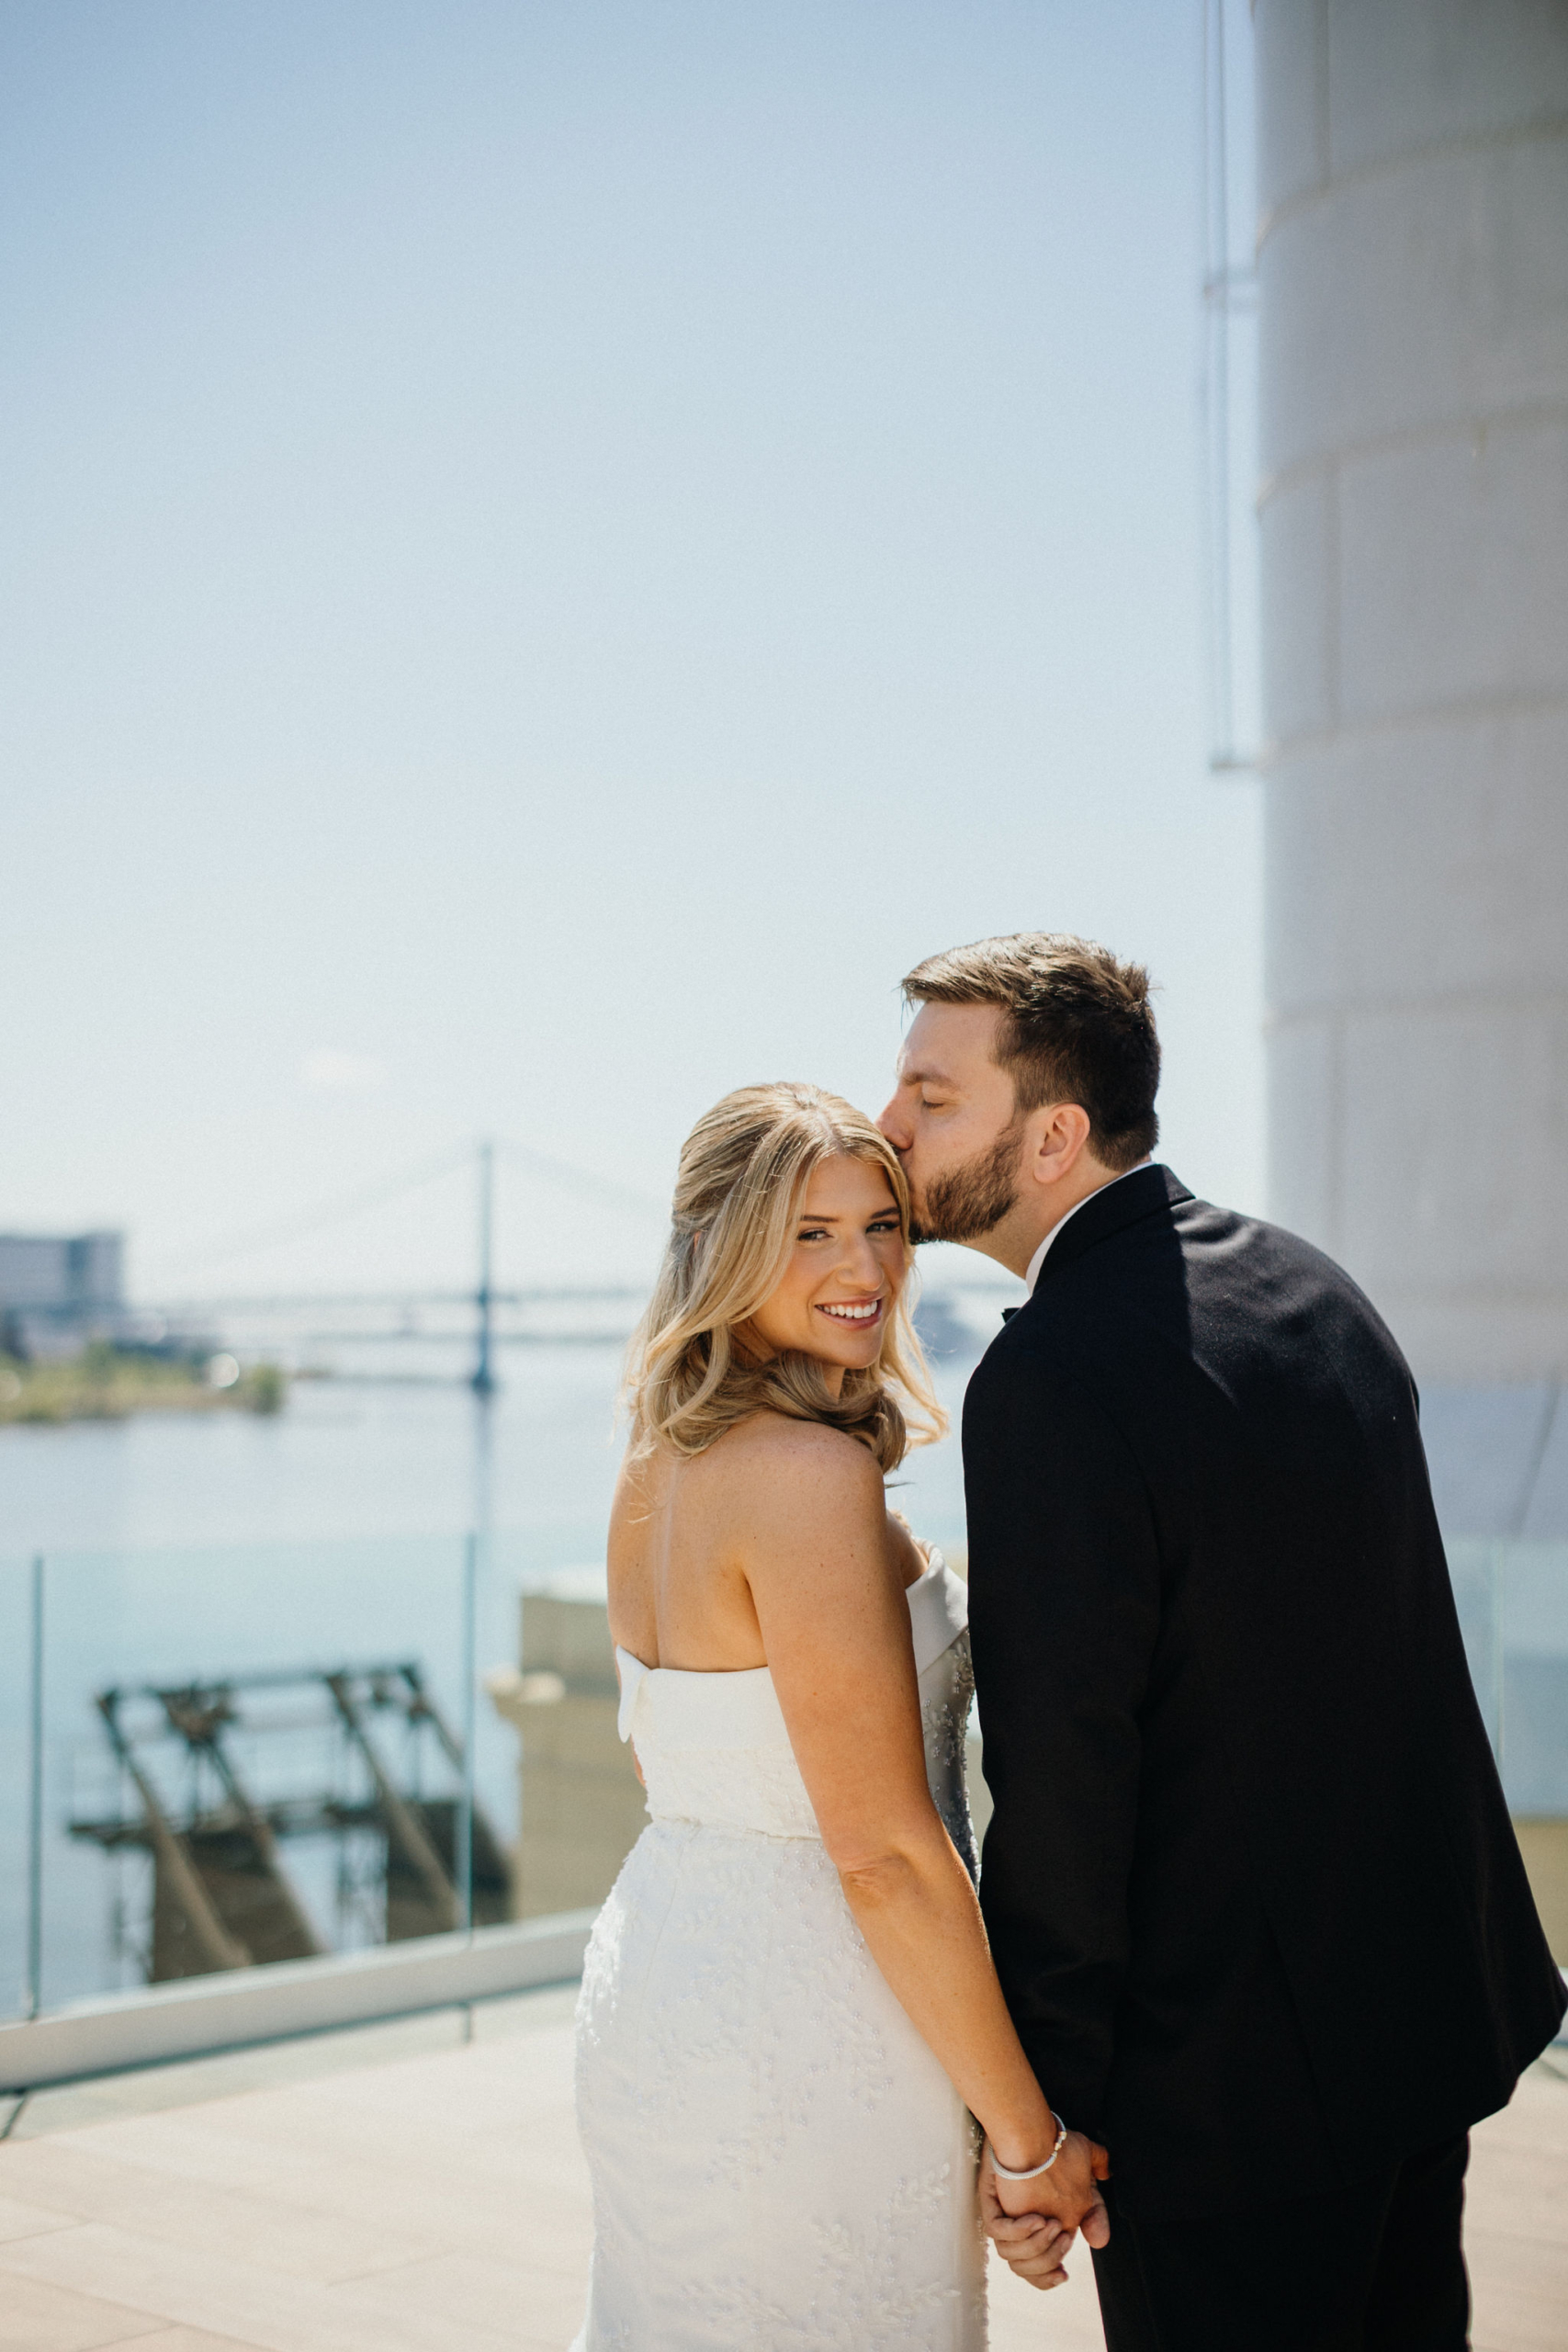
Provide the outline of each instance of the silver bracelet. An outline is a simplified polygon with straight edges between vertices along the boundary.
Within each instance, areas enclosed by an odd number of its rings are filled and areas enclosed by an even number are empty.
[[[1053,2167],[1064,2145],[1069,2127],[1058,2116],[1058,2129],[1055,2142],[1050,2155],[1045,2161],[1028,2170],[1015,2171],[1001,2165],[992,2149],[991,2161],[993,2170],[998,2177],[1011,2181],[1026,2181],[1043,2175]]]

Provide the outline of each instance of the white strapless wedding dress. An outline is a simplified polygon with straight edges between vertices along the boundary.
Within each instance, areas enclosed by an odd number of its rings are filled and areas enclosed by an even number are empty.
[[[708,1674],[649,1668],[620,1650],[622,1736],[634,1738],[652,1816],[603,1908],[589,1948],[578,2012],[578,2113],[593,2186],[595,2235],[587,2319],[572,2352],[979,2352],[986,2343],[985,2246],[976,2211],[976,2130],[944,2072],[886,1984],[861,1936],[827,1856],[767,1669]],[[972,1690],[964,1588],[937,1555],[908,1593],[931,1787],[942,1817],[973,1873],[976,1862],[964,1783],[964,1739]]]

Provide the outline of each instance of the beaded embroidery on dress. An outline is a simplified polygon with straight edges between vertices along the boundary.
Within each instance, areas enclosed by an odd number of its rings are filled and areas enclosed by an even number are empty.
[[[985,2245],[976,2213],[976,2131],[949,2079],[893,1996],[865,1947],[823,1846],[767,1668],[716,1675],[649,1668],[621,1650],[621,1733],[635,1741],[652,1816],[601,1913],[589,1948],[578,2012],[577,2112],[593,2183],[595,2233],[588,2315],[572,2352],[982,2352],[986,2342]],[[930,1784],[941,1815],[972,1873],[976,1866],[964,1782],[964,1736],[973,1689],[964,1589],[937,1554],[908,1593]]]

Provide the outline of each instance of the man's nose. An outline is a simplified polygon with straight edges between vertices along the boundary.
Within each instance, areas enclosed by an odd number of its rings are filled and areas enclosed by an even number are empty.
[[[900,1114],[898,1097],[897,1093],[889,1101],[878,1116],[875,1125],[896,1151],[901,1152],[908,1148],[911,1138],[908,1122]]]

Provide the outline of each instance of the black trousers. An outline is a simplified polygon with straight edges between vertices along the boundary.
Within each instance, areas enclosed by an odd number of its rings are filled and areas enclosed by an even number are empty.
[[[1461,2238],[1468,2135],[1410,2156],[1391,2171],[1331,2195],[1189,2222],[1119,2212],[1108,2183],[1111,2243],[1093,2256],[1108,2352],[1463,2352],[1469,2342],[1469,2290]]]

